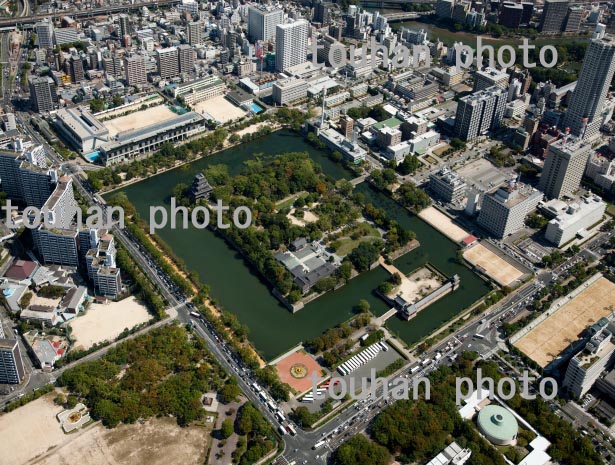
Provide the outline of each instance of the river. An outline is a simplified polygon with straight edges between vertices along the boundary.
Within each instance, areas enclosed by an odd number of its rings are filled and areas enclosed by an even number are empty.
[[[317,299],[294,315],[279,303],[259,276],[248,267],[236,251],[208,230],[173,230],[166,228],[157,232],[160,236],[188,266],[199,274],[201,281],[211,286],[211,295],[227,310],[237,315],[240,321],[250,328],[249,338],[257,350],[266,360],[270,360],[300,342],[314,338],[328,328],[348,319],[360,299],[368,300],[374,313],[381,316],[388,309],[382,300],[373,295],[373,290],[389,276],[381,267],[362,274],[340,289]],[[487,284],[465,267],[455,262],[457,246],[437,231],[384,195],[363,184],[357,188],[369,197],[374,204],[385,209],[405,227],[415,231],[421,244],[419,248],[399,258],[395,263],[405,274],[428,261],[448,275],[456,273],[461,277],[460,289],[436,302],[409,323],[393,317],[387,323],[390,329],[408,343],[413,343],[435,329],[444,321],[455,315],[489,291]],[[296,135],[287,131],[278,131],[268,136],[218,153],[184,166],[126,187],[122,189],[144,218],[149,217],[149,205],[169,205],[170,192],[177,183],[190,183],[194,176],[212,164],[227,164],[232,175],[241,171],[244,162],[264,153],[271,155],[293,151],[307,152],[322,168],[325,173],[336,179],[350,178],[351,174],[339,165],[332,162],[326,155],[310,146]]]

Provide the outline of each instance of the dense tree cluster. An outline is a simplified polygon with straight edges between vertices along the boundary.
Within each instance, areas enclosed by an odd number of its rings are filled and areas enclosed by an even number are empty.
[[[390,454],[386,448],[373,442],[368,440],[364,435],[359,434],[354,436],[344,443],[335,451],[333,459],[336,465],[363,465],[367,464],[374,465],[387,465],[390,461]]]
[[[405,157],[403,161],[398,165],[396,169],[398,173],[404,176],[412,174],[422,166],[421,162],[416,155],[412,154]]]
[[[348,256],[348,258],[356,270],[360,272],[368,270],[371,265],[377,261],[384,246],[383,241],[378,239],[368,242],[361,242],[356,248],[352,250]]]
[[[257,408],[252,403],[248,402],[239,409],[235,423],[235,431],[239,434],[247,437],[247,441],[246,448],[238,459],[239,465],[249,465],[254,463],[264,456],[274,448],[275,444],[273,440],[273,432],[270,425]]]
[[[366,312],[356,316],[349,322],[342,323],[333,328],[329,328],[321,335],[312,340],[305,343],[304,347],[312,353],[316,354],[329,349],[333,347],[352,334],[356,330],[364,327],[368,325],[370,321],[370,314]]]
[[[410,182],[402,184],[396,192],[397,197],[402,204],[403,205],[409,208],[414,212],[417,213],[431,204],[431,200],[424,190],[416,186]]]
[[[189,339],[186,330],[182,327],[170,325],[155,329],[144,335],[122,342],[101,359],[81,364],[64,372],[58,380],[59,384],[85,400],[94,419],[100,419],[107,427],[113,427],[121,423],[131,423],[154,416],[171,415],[177,418],[178,424],[186,425],[203,417],[205,412],[199,399],[203,393],[221,388],[226,375],[200,339]]]

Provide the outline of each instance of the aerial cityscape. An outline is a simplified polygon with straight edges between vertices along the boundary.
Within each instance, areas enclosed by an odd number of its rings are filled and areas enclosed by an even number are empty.
[[[308,465],[615,465],[615,3],[566,0],[317,0],[252,2],[248,0],[55,1],[6,0],[0,3],[0,465]]]

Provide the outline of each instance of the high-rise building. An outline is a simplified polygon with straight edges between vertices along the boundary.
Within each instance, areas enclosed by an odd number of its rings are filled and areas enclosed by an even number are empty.
[[[200,21],[197,21],[188,23],[187,30],[187,40],[189,45],[200,45],[202,42],[202,25]]]
[[[498,87],[492,87],[461,98],[458,103],[456,114],[454,131],[456,135],[466,141],[474,139],[485,134],[490,130],[499,127],[504,114],[507,97],[507,92]]]
[[[118,36],[122,38],[123,37],[127,35],[130,35],[132,31],[131,28],[130,19],[128,15],[126,14],[120,14],[119,17],[119,32]]]
[[[539,184],[539,189],[543,191],[548,198],[559,198],[571,194],[579,188],[582,176],[585,170],[591,151],[591,145],[589,142],[567,136],[549,145],[547,154]]]
[[[478,218],[478,224],[492,234],[495,238],[503,238],[523,228],[526,216],[537,207],[538,203],[542,200],[543,194],[530,186],[511,182],[508,186],[499,188],[495,192],[485,195]]]
[[[312,21],[315,23],[319,23],[323,26],[328,26],[331,22],[331,14],[330,10],[332,6],[330,2],[319,0],[314,4],[314,11]]]
[[[35,247],[44,263],[50,263],[76,267],[79,265],[78,246],[78,234],[77,230],[49,228],[41,224],[38,228],[32,230],[32,236]]]
[[[465,24],[467,16],[471,8],[471,2],[461,1],[457,2],[453,5],[452,14],[452,19],[456,22],[463,24]]]
[[[299,20],[292,23],[278,25],[276,29],[276,70],[282,72],[289,68],[305,62],[307,57],[307,49],[309,25],[307,21],[303,20]]]
[[[268,41],[274,38],[276,33],[276,26],[284,23],[284,12],[280,9],[272,9],[262,6],[250,6],[248,10],[248,37],[251,42],[262,41]]]
[[[579,31],[582,18],[583,17],[584,9],[582,6],[577,5],[569,7],[563,31],[564,32],[571,33],[575,33]]]
[[[177,47],[178,52],[179,66],[179,72],[182,74],[190,74],[194,73],[195,57],[195,51],[190,45],[186,44],[182,44]]]
[[[56,85],[52,78],[48,76],[44,76],[40,77],[36,76],[29,76],[30,103],[33,110],[39,113],[46,111],[50,111],[54,109],[58,102],[58,98]]]
[[[476,72],[474,79],[474,85],[473,92],[483,90],[493,86],[499,87],[503,89],[508,89],[509,76],[506,72],[491,68],[486,68],[485,70]]]
[[[121,64],[122,66],[122,60],[116,53],[111,55],[103,56],[102,61],[103,69],[107,76],[112,76],[116,78],[120,77],[122,73]]]
[[[438,0],[436,4],[436,14],[438,18],[451,18],[454,4],[454,0]]]
[[[564,27],[568,13],[569,4],[569,0],[545,0],[543,11],[540,22],[539,30],[544,33],[558,33],[562,31]]]
[[[42,208],[42,213],[46,215],[45,222],[55,228],[66,229],[70,228],[74,217],[76,204],[73,190],[72,179],[68,176],[62,176],[58,181],[52,194],[45,203]]]
[[[0,384],[19,384],[25,376],[25,374],[19,345],[17,339],[4,339],[0,339]]]
[[[162,79],[166,79],[176,77],[179,75],[179,55],[177,47],[169,47],[167,48],[163,48],[157,49],[156,53],[158,73]]]
[[[147,75],[145,58],[141,55],[124,56],[124,67],[127,85],[131,86],[147,84]]]
[[[71,56],[71,58],[64,63],[67,68],[67,74],[69,74],[72,83],[77,83],[81,82],[85,79],[85,75],[83,66],[83,62],[79,56]]]
[[[37,41],[39,48],[54,48],[54,27],[52,22],[47,19],[35,24],[34,27],[36,34]]]
[[[606,329],[602,329],[601,331],[592,336],[583,350],[572,358],[566,371],[563,386],[567,388],[572,396],[576,398],[581,398],[588,392],[604,370],[612,366],[615,359],[615,344],[612,333]]]
[[[608,90],[615,71],[615,43],[612,37],[606,36],[599,39],[592,39],[586,53],[576,86],[573,92],[564,120],[564,126],[570,128],[570,132],[574,135],[583,138],[591,138],[599,133],[602,122],[601,116]]]
[[[523,6],[520,4],[512,2],[504,2],[500,8],[499,19],[499,24],[506,27],[515,29],[519,27],[521,23],[523,15]]]
[[[43,164],[37,164],[36,160],[23,157],[20,152],[14,151],[2,150],[0,153],[0,182],[3,190],[11,200],[22,202],[26,205],[35,207],[40,209],[50,196],[54,189],[57,173],[53,170],[46,169]]]

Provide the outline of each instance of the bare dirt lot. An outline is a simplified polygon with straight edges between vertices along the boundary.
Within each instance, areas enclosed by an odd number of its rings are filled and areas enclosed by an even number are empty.
[[[207,427],[194,426],[181,429],[171,417],[145,421],[143,424],[123,425],[111,430],[107,429],[99,424],[87,429],[80,434],[67,436],[70,441],[36,461],[37,465],[178,465],[200,465],[204,463],[206,454],[209,434],[211,429]]]
[[[71,321],[72,335],[76,339],[75,348],[86,350],[95,344],[107,340],[114,340],[125,329],[130,329],[139,324],[149,321],[152,317],[144,306],[132,296],[118,302],[111,302],[107,304],[91,304],[85,314],[76,318]]]
[[[139,111],[107,121],[102,122],[109,131],[109,136],[113,137],[118,133],[141,128],[154,124],[166,121],[177,116],[177,114],[173,112],[165,105],[159,105],[145,110]]]
[[[193,106],[194,110],[195,111],[202,114],[207,114],[222,124],[245,116],[246,112],[225,99],[223,95],[220,95],[205,101],[197,103]]]
[[[495,280],[499,284],[503,286],[510,286],[518,279],[524,275],[524,271],[517,268],[507,261],[503,259],[487,248],[479,243],[466,250],[463,255],[466,260],[475,266],[482,268],[488,276]]]
[[[36,458],[67,440],[68,436],[64,434],[56,417],[63,409],[53,404],[54,392],[25,405],[7,414],[0,417],[0,462],[4,465],[23,465],[29,463],[38,463]]]
[[[563,350],[572,342],[578,339],[579,334],[586,328],[612,312],[608,307],[615,304],[615,285],[603,276],[573,299],[564,305],[555,313],[539,324],[525,336],[518,340],[514,345],[541,366],[545,367]]]
[[[456,242],[460,242],[467,237],[469,233],[454,223],[453,220],[437,209],[432,206],[421,211],[418,216],[431,225],[450,239]]]

